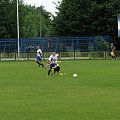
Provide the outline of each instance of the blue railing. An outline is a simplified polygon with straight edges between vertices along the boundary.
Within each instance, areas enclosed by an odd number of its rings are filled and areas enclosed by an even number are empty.
[[[57,51],[57,52],[74,51],[89,51],[93,50],[95,51],[99,50],[103,51],[103,49],[101,45],[99,45],[99,38],[95,36],[96,37],[58,37],[60,38],[55,37],[57,38],[53,37],[55,38],[49,37],[51,38],[46,37],[38,38],[27,38],[21,39],[19,40],[20,50],[21,53],[36,52],[36,46],[40,46],[43,51],[46,52]],[[18,43],[17,39],[0,39],[0,51],[1,53],[6,52],[17,52],[18,44],[16,43]],[[109,36],[102,36],[103,40],[107,43],[109,44]],[[100,49],[95,49],[98,48]]]

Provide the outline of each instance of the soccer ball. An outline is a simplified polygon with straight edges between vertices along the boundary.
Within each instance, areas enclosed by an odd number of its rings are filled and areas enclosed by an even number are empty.
[[[73,77],[77,77],[77,76],[76,72],[74,75],[73,73]]]

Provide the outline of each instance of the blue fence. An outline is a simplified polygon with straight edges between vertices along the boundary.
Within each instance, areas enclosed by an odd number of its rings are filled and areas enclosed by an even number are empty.
[[[104,36],[100,37],[67,37],[51,38],[44,38],[46,37],[40,38],[36,38],[24,39],[20,39],[19,43],[20,47],[20,52],[23,53],[36,52],[36,46],[40,46],[41,49],[45,52],[49,52],[53,51],[60,52],[77,51],[81,51],[79,52],[85,51],[83,52],[90,51],[104,51],[104,49],[102,45],[100,44],[100,40],[103,39],[105,43],[109,44],[109,36]],[[17,52],[18,45],[17,42],[18,42],[17,39],[0,39],[0,52],[3,53]]]

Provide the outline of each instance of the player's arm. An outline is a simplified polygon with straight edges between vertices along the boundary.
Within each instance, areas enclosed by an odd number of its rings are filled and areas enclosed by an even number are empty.
[[[42,55],[42,52],[40,48],[39,50],[39,54]]]
[[[48,62],[52,62],[52,55],[48,58]]]
[[[45,67],[46,69],[51,63],[51,62],[48,58],[47,63]]]

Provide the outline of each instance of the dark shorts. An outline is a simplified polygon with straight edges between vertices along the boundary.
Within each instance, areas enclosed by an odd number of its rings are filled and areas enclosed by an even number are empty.
[[[50,63],[50,69],[51,69],[56,66],[56,63],[52,63],[51,65]]]

